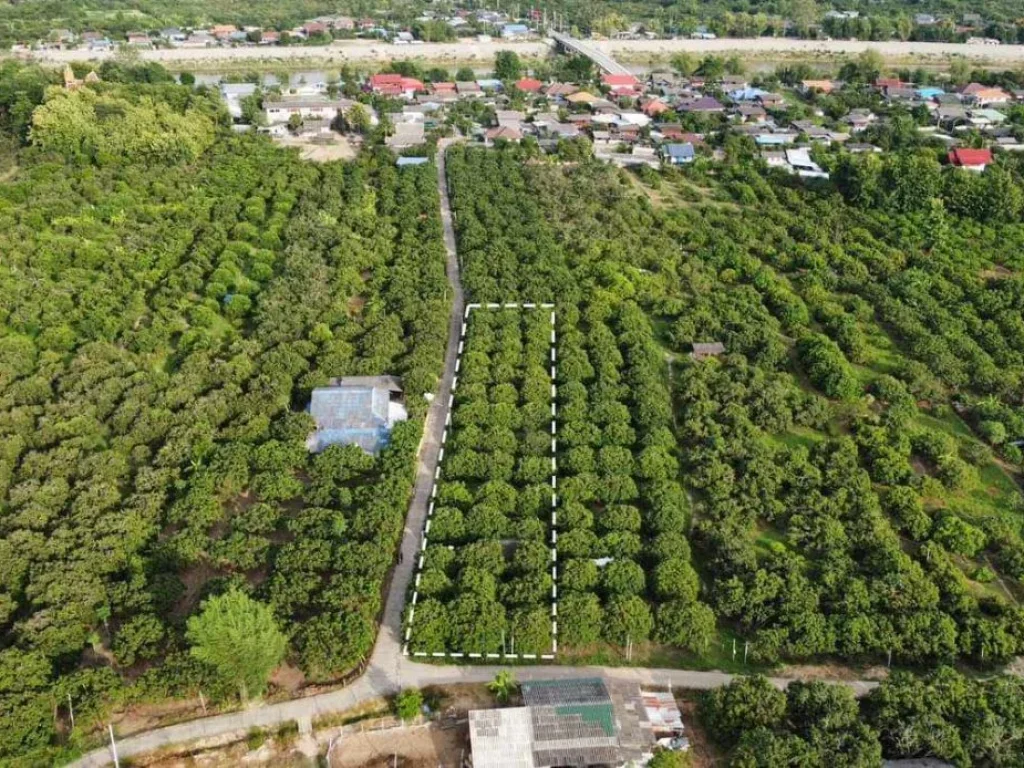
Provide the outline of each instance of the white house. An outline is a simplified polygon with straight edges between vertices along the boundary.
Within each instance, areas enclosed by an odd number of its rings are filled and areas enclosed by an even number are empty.
[[[331,123],[342,113],[349,109],[355,102],[345,99],[331,99],[326,97],[306,96],[299,97],[285,97],[277,101],[267,101],[263,104],[268,125],[287,123],[293,115],[297,115],[304,119],[320,119]]]

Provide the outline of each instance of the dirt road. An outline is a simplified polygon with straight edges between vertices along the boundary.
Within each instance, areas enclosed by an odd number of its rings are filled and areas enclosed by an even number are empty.
[[[828,61],[846,55],[854,55],[870,48],[878,51],[890,62],[910,61],[940,63],[952,57],[966,57],[981,64],[1009,67],[1024,63],[1024,45],[993,45],[889,41],[885,42],[800,40],[783,38],[723,39],[712,40],[665,40],[593,41],[595,47],[620,59],[624,63],[648,64],[657,61],[666,61],[675,53],[686,51],[701,55],[711,53],[772,60],[793,59],[817,59]],[[397,59],[416,59],[438,64],[491,63],[499,50],[514,50],[523,58],[534,58],[546,55],[550,49],[548,41],[520,42],[491,41],[485,42],[434,43],[401,46],[375,41],[338,41],[330,46],[258,47],[147,50],[139,52],[143,59],[160,62],[173,69],[198,69],[246,65],[282,66],[355,64],[365,66]],[[100,61],[114,56],[114,52],[100,53],[81,51],[41,51],[33,55],[43,63],[59,64],[84,60]]]

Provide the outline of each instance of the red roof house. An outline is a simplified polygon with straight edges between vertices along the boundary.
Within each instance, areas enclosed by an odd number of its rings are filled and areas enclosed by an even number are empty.
[[[898,78],[890,78],[878,77],[875,82],[875,87],[879,89],[898,88],[904,87],[906,85]]]
[[[656,98],[645,101],[642,105],[642,111],[650,117],[655,117],[671,110],[670,109],[669,105],[659,99]]]
[[[619,87],[626,87],[635,88],[639,86],[639,80],[634,76],[630,74],[603,74],[601,80],[604,85],[614,88]]]
[[[407,77],[397,74],[389,74],[382,73],[373,75],[369,79],[369,84],[372,91],[377,94],[394,96],[406,94],[410,95],[416,92],[425,90],[424,85],[421,81],[415,78]]]
[[[543,87],[543,83],[539,80],[532,78],[522,78],[515,83],[515,88],[520,91],[528,93],[539,93]]]
[[[990,149],[955,148],[949,152],[948,159],[951,164],[957,167],[962,167],[971,170],[981,171],[992,162],[992,153]]]

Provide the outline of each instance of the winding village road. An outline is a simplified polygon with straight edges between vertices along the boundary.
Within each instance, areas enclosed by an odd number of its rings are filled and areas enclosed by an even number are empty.
[[[448,279],[454,292],[445,365],[438,392],[429,408],[420,449],[415,489],[405,525],[399,562],[395,566],[375,647],[364,675],[345,688],[308,697],[180,723],[127,737],[117,742],[119,757],[128,757],[212,737],[242,736],[253,727],[273,727],[293,721],[298,722],[300,733],[311,734],[313,720],[321,716],[346,711],[368,701],[393,694],[405,687],[490,682],[501,667],[490,665],[447,665],[418,663],[402,654],[403,610],[421,540],[454,374],[465,300],[461,284],[452,214],[446,182],[445,151],[453,140],[443,140],[438,148],[437,166]],[[521,680],[598,676],[677,688],[708,689],[727,684],[733,676],[724,672],[645,668],[540,665],[515,667],[515,675]],[[112,753],[106,748],[92,751],[70,765],[80,768],[94,768],[113,764]],[[877,685],[866,681],[846,682],[859,696]],[[791,678],[771,678],[775,686],[786,687]]]

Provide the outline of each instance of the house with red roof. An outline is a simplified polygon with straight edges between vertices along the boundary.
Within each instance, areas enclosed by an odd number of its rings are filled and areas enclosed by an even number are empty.
[[[543,84],[539,79],[525,77],[515,82],[515,88],[520,91],[526,93],[531,93],[535,94],[540,92],[543,87]]]
[[[992,153],[990,149],[954,148],[948,153],[948,159],[951,165],[973,171],[980,172],[984,170],[988,165],[992,163]]]
[[[639,94],[642,90],[640,82],[636,77],[630,74],[603,74],[601,80],[602,84],[610,89],[612,95],[617,96],[634,96]]]
[[[634,75],[628,74],[603,74],[601,80],[602,84],[612,88],[621,87],[638,87],[640,83],[638,79]]]
[[[880,77],[876,79],[874,84],[877,89],[882,90],[890,88],[899,88],[907,86],[900,78]]]
[[[425,90],[424,84],[416,78],[406,77],[399,74],[380,73],[370,76],[369,81],[369,87],[374,94],[388,96],[408,98],[412,98],[416,92]]]
[[[660,99],[656,98],[652,98],[643,102],[640,109],[649,117],[655,117],[665,113],[671,111],[670,106]]]

